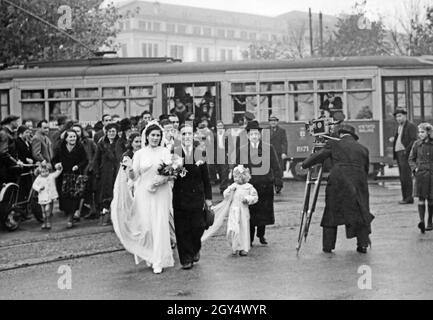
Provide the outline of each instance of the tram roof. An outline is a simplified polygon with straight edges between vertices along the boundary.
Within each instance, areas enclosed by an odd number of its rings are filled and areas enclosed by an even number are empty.
[[[53,62],[51,66],[47,62],[42,68],[35,63],[33,68],[4,70],[0,72],[0,80],[28,78],[73,77],[112,75],[139,74],[171,74],[194,73],[222,73],[230,71],[304,69],[327,68],[362,67],[401,68],[433,68],[433,56],[412,57],[402,56],[365,56],[361,57],[310,58],[291,60],[248,60],[224,62],[177,62],[177,60],[151,61],[138,58],[113,58],[112,62],[107,59],[105,64],[93,64],[81,65],[73,60],[68,63]]]

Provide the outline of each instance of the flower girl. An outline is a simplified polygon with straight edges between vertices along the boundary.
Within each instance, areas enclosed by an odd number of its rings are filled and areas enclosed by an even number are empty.
[[[224,200],[214,208],[215,216],[215,222],[213,226],[206,231],[202,238],[203,242],[218,230],[227,214],[228,214],[227,227],[227,233],[226,235],[231,247],[233,255],[246,256],[250,249],[250,222],[249,205],[255,204],[258,200],[258,195],[256,189],[248,182],[251,178],[249,169],[239,165],[233,169],[233,175],[234,183],[227,188],[224,192]]]

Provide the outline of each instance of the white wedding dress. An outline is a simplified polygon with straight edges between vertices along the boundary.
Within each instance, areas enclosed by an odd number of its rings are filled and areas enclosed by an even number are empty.
[[[166,182],[154,188],[152,186],[157,178],[157,169],[163,161],[169,161],[171,157],[169,150],[161,146],[154,148],[147,146],[135,152],[132,162],[132,168],[134,172],[134,195],[128,185],[128,179],[127,172],[121,168],[116,179],[111,207],[111,214],[114,229],[124,248],[134,255],[136,264],[144,261],[155,269],[164,268],[174,266],[174,260],[170,240],[169,216],[172,205],[172,191],[170,185]]]

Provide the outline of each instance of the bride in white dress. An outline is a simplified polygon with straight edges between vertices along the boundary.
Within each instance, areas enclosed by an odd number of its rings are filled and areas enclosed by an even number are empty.
[[[144,147],[134,154],[132,161],[123,162],[115,183],[111,210],[114,229],[125,249],[134,255],[136,264],[144,261],[153,268],[154,273],[161,273],[164,268],[175,266],[170,240],[169,216],[172,205],[172,191],[167,177],[162,177],[156,173],[162,162],[170,162],[171,154],[167,148],[160,146],[162,137],[162,129],[155,121],[147,125],[143,132],[142,140]],[[131,183],[127,181],[132,179],[134,187],[134,195],[130,187]]]

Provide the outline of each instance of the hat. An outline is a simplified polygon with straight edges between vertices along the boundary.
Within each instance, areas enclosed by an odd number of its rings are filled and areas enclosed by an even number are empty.
[[[254,120],[249,122],[248,123],[246,127],[246,131],[249,132],[251,130],[257,130],[261,131],[262,129],[259,125],[258,121]]]
[[[347,133],[353,136],[354,139],[355,137],[355,140],[359,140],[359,138],[355,131],[355,128],[353,126],[346,124],[342,124],[338,129],[338,134],[345,133]]]
[[[268,120],[271,121],[279,121],[279,120],[276,116],[272,115],[271,115]]]
[[[0,122],[0,125],[5,125],[10,123],[19,119],[20,117],[14,115],[10,115],[6,117]]]
[[[244,117],[248,120],[246,121],[251,121],[255,119],[255,118],[254,114],[248,111],[247,110],[244,114]]]
[[[395,116],[398,114],[402,114],[406,115],[407,114],[407,110],[404,108],[396,108],[393,114]]]

